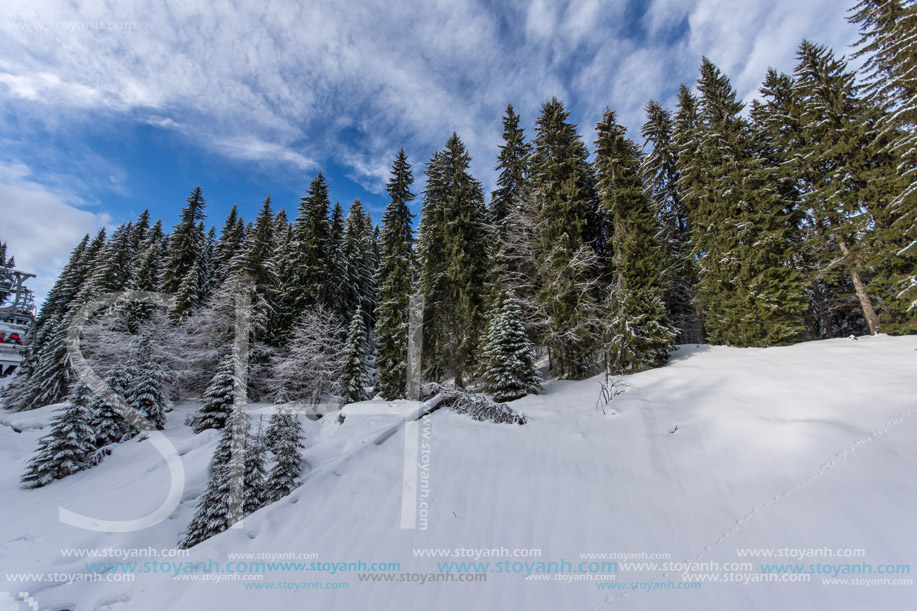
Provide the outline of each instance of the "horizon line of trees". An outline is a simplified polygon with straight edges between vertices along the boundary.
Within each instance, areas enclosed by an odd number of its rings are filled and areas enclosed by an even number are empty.
[[[413,168],[403,150],[396,155],[386,188],[391,200],[378,226],[356,199],[347,212],[329,200],[327,180],[318,172],[291,221],[266,198],[254,220],[246,224],[235,205],[219,231],[205,226],[205,201],[200,187],[194,189],[170,234],[146,212],[107,235],[86,236],[76,248],[36,318],[30,357],[4,396],[9,409],[22,410],[61,401],[74,380],[66,356],[66,331],[78,308],[100,294],[132,289],[172,294],[165,316],[140,303],[115,304],[95,325],[125,337],[144,332],[171,345],[161,366],[177,372],[170,394],[200,393],[212,379],[230,343],[233,296],[250,290],[253,300],[250,385],[253,396],[288,400],[365,399],[369,388],[387,400],[405,397],[409,301],[414,294],[423,300],[422,373],[426,380],[476,384],[506,400],[539,390],[537,358],[546,355],[552,375],[576,380],[604,370],[621,375],[664,364],[676,342],[764,346],[866,333],[917,332],[917,78],[917,5],[911,0],[863,0],[851,12],[862,33],[856,54],[867,58],[859,76],[827,47],[804,40],[792,75],[769,70],[746,116],[727,75],[703,57],[695,91],[682,84],[673,110],[648,101],[642,151],[608,108],[594,130],[592,161],[585,138],[557,98],[544,103],[529,140],[511,104],[505,109],[496,188],[487,202],[481,183],[469,172],[471,156],[455,132],[422,168],[426,181],[416,236],[411,212]]]

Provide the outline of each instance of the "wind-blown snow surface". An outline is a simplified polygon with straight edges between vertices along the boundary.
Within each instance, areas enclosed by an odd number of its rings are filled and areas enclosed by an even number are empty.
[[[917,564],[917,337],[880,337],[855,340],[837,339],[779,348],[682,347],[666,367],[628,377],[626,392],[614,399],[606,416],[596,410],[600,379],[546,384],[544,394],[511,403],[529,419],[525,426],[485,424],[441,409],[430,416],[428,529],[400,529],[405,436],[398,417],[355,413],[383,409],[384,402],[355,405],[342,426],[332,417],[305,422],[311,471],[293,495],[246,518],[242,529],[230,530],[198,546],[187,560],[227,562],[227,553],[314,553],[324,562],[399,562],[400,572],[435,573],[442,558],[414,557],[413,548],[541,548],[542,560],[580,562],[583,552],[669,553],[672,561],[753,562],[756,574],[761,562]],[[77,583],[70,585],[11,579],[10,573],[85,572],[84,559],[62,558],[59,548],[173,547],[191,516],[217,436],[214,430],[195,436],[182,423],[186,405],[170,414],[167,433],[182,454],[188,481],[183,503],[171,519],[142,532],[106,535],[66,526],[57,521],[58,506],[97,517],[124,520],[147,513],[159,505],[168,487],[168,470],[147,442],[128,441],[97,467],[37,490],[21,490],[16,482],[51,410],[0,416],[0,450],[5,468],[0,476],[0,568],[6,578],[0,590],[30,593],[43,609],[182,610],[215,609],[436,610],[715,609],[767,610],[780,609],[883,610],[914,609],[915,586],[824,585],[819,574],[806,583],[703,583],[699,590],[601,591],[593,581],[532,581],[515,574],[487,574],[487,583],[417,583],[359,582],[358,573],[274,572],[264,574],[264,582],[349,582],[347,591],[249,590],[240,582],[177,581],[163,574],[138,574],[134,583]],[[760,559],[738,558],[737,548],[825,548],[865,548],[866,558]],[[616,582],[682,582],[680,572],[618,571]]]

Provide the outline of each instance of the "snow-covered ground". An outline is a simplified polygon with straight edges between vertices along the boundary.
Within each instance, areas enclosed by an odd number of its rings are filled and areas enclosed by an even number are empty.
[[[126,442],[99,466],[36,490],[22,490],[17,482],[53,407],[24,414],[0,414],[0,525],[0,592],[0,609],[27,607],[25,592],[41,609],[182,610],[217,609],[436,610],[741,609],[903,610],[916,608],[914,585],[846,585],[822,583],[834,574],[808,575],[808,582],[761,582],[762,563],[831,564],[837,578],[913,579],[913,575],[846,574],[843,565],[912,565],[917,569],[917,336],[811,342],[783,348],[682,347],[666,367],[628,377],[626,391],[612,400],[608,414],[596,410],[600,379],[545,384],[545,392],[510,404],[529,419],[525,426],[483,423],[442,409],[408,429],[420,436],[408,444],[428,469],[423,491],[407,490],[409,502],[420,492],[426,493],[426,528],[401,528],[405,473],[405,417],[418,406],[405,402],[385,416],[386,403],[372,402],[350,407],[343,425],[333,417],[304,422],[311,470],[295,493],[245,519],[244,524],[196,547],[188,558],[142,557],[133,561],[230,561],[228,553],[311,554],[310,563],[400,563],[396,569],[376,573],[436,575],[438,562],[476,559],[419,557],[413,550],[424,548],[540,549],[541,557],[479,557],[488,564],[485,583],[359,581],[372,571],[277,570],[263,573],[261,590],[241,581],[182,581],[167,574],[139,573],[133,582],[58,583],[48,573],[85,574],[85,562],[117,559],[63,557],[60,548],[172,548],[191,517],[217,437],[215,430],[195,436],[182,421],[195,404],[183,404],[170,414],[166,433],[181,454],[187,481],[182,503],[171,518],[138,533],[97,533],[65,525],[58,520],[59,507],[103,519],[128,520],[155,510],[168,492],[169,470],[147,440]],[[524,573],[497,572],[497,562],[569,562],[575,571],[588,553],[670,554],[638,562],[712,562],[686,571],[619,566],[604,571],[626,587],[657,589],[602,589],[579,573],[526,579]],[[863,549],[864,557],[742,558],[736,550],[752,550]],[[317,589],[285,584],[346,584],[346,589]],[[701,582],[698,589],[678,589],[685,580]],[[752,568],[725,566],[750,561]]]

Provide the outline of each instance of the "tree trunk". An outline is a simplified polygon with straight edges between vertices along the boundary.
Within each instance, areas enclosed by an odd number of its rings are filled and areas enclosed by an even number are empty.
[[[855,292],[859,301],[870,330],[870,334],[874,335],[879,332],[879,321],[871,300],[867,293],[858,270],[854,266],[853,262],[848,261],[851,278],[855,288]],[[838,236],[838,243],[845,257],[849,257],[850,251],[844,239]]]

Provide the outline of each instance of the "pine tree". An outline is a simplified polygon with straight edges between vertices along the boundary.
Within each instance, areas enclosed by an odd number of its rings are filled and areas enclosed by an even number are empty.
[[[644,190],[640,174],[640,155],[636,144],[626,137],[626,129],[616,123],[614,113],[608,108],[597,126],[596,153],[595,162],[602,205],[611,220],[611,251],[613,255],[615,280],[609,296],[609,303],[612,314],[606,348],[606,365],[615,373],[626,373],[664,364],[671,350],[676,331],[668,325],[662,303],[663,287],[660,279],[667,264],[665,253],[656,239],[656,224],[652,205]]]
[[[126,419],[117,412],[115,406],[107,401],[105,397],[99,396],[93,396],[89,403],[89,409],[92,414],[91,427],[94,433],[94,445],[101,448],[106,445],[120,443],[130,438],[136,433]],[[126,400],[135,381],[129,368],[122,363],[113,368],[105,379],[106,384],[116,394]]]
[[[142,333],[136,348],[134,356],[128,361],[127,369],[131,378],[131,384],[124,396],[129,404],[143,415],[146,420],[157,430],[164,430],[166,419],[166,409],[168,404],[166,389],[166,372],[164,363],[157,359],[152,340],[148,333]]]
[[[260,319],[269,319],[280,292],[281,281],[277,273],[277,261],[275,257],[275,218],[271,208],[271,198],[267,195],[252,227],[245,235],[244,241],[229,266],[230,274],[243,275],[252,286],[254,299],[251,306],[259,311],[255,316]]]
[[[453,133],[443,152],[435,155],[427,169],[428,180],[421,222],[420,283],[424,299],[424,358],[428,375],[435,378],[446,372],[452,373],[458,386],[464,385],[464,375],[473,370],[478,341],[483,325],[483,302],[487,270],[486,215],[481,184],[467,172],[471,159],[457,134]]]
[[[319,172],[311,183],[306,196],[301,199],[298,215],[294,223],[293,232],[294,243],[291,249],[292,262],[289,267],[292,273],[284,288],[284,296],[293,321],[299,317],[308,307],[316,305],[331,307],[329,296],[330,285],[328,271],[331,258],[331,237],[330,233],[328,185],[323,175]]]
[[[701,97],[696,153],[686,158],[682,178],[690,201],[689,212],[693,250],[699,269],[698,298],[704,309],[706,331],[711,341],[743,346],[785,344],[799,339],[807,305],[802,274],[793,264],[793,235],[798,225],[798,211],[789,209],[774,186],[768,169],[756,155],[755,144],[747,121],[739,115],[742,107],[728,79],[708,60],[704,58],[698,83]]]
[[[445,367],[442,345],[444,343],[442,318],[446,315],[446,275],[445,271],[446,257],[444,246],[445,203],[448,186],[445,153],[436,150],[424,170],[426,180],[421,211],[416,249],[416,272],[418,288],[423,304],[422,367],[424,375],[429,379],[438,379],[443,375]],[[405,308],[405,341],[408,313]]]
[[[239,381],[235,371],[236,364],[232,356],[227,356],[222,359],[220,367],[207,388],[203,396],[201,409],[191,418],[189,423],[196,434],[211,428],[220,429],[225,427],[232,412],[234,404],[235,388]]]
[[[302,426],[298,418],[294,415],[285,411],[279,411],[272,415],[266,435],[270,450],[274,455],[275,463],[270,472],[266,483],[267,497],[272,503],[288,495],[299,485],[303,467],[303,459],[299,451],[304,447]]]
[[[503,143],[500,148],[496,168],[499,173],[496,183],[497,187],[492,194],[489,212],[492,231],[489,241],[491,271],[489,275],[489,292],[491,297],[488,301],[496,301],[488,305],[498,308],[501,292],[511,287],[516,291],[525,292],[526,288],[520,277],[529,269],[515,247],[517,242],[510,237],[515,225],[527,222],[524,218],[526,199],[528,195],[528,162],[532,146],[525,141],[524,131],[519,125],[519,118],[510,103],[503,118]]]
[[[341,390],[341,404],[344,405],[361,401],[367,398],[365,388],[367,384],[366,376],[367,364],[367,336],[361,309],[359,306],[354,314],[349,327],[342,358],[342,366],[340,382]]]
[[[535,227],[536,250],[535,255],[538,274],[537,300],[545,318],[542,328],[543,344],[547,346],[552,368],[564,377],[577,379],[589,375],[594,365],[597,306],[595,291],[599,273],[600,227],[593,172],[588,161],[588,151],[574,124],[568,122],[569,114],[556,98],[544,104],[536,123],[536,132],[530,166],[532,190],[531,197]]]
[[[228,215],[220,232],[220,236],[216,246],[215,258],[216,266],[215,274],[218,281],[222,281],[228,275],[230,263],[242,248],[245,230],[245,223],[238,211],[238,206],[234,204]]]
[[[359,199],[355,199],[351,206],[345,223],[344,244],[344,260],[346,264],[346,282],[344,286],[345,298],[344,321],[350,321],[358,308],[363,312],[364,325],[368,330],[372,327],[374,318],[375,298],[374,264],[372,224]]]
[[[187,199],[187,204],[182,211],[179,222],[174,228],[167,241],[167,251],[163,268],[161,287],[162,292],[171,293],[181,292],[183,286],[185,293],[190,293],[189,285],[193,283],[196,289],[198,269],[194,271],[198,264],[198,260],[204,247],[206,236],[200,224],[204,217],[205,203],[200,186],[196,187]],[[180,316],[185,314],[185,310],[179,310],[176,314]],[[185,299],[186,304],[191,302]]]
[[[498,308],[494,309],[488,326],[482,356],[482,375],[485,391],[493,395],[494,400],[499,402],[514,400],[529,394],[537,394],[540,390],[540,376],[535,365],[534,348],[527,335],[519,303],[513,297],[505,297]]]
[[[855,57],[867,57],[863,67],[870,104],[881,109],[872,125],[879,154],[890,158],[890,164],[880,173],[891,196],[890,202],[878,216],[871,263],[877,267],[875,283],[881,286],[884,299],[880,320],[883,331],[895,333],[912,333],[917,331],[917,59],[917,4],[912,0],[861,0],[852,10],[850,21],[859,24],[861,35]]]
[[[342,322],[349,321],[352,315],[349,307],[358,300],[356,296],[357,292],[349,272],[350,263],[347,248],[347,240],[343,209],[340,203],[336,202],[332,210],[330,224],[329,266],[328,275],[330,284],[328,288],[330,309],[337,314]]]
[[[503,143],[500,147],[496,169],[499,173],[496,183],[497,187],[492,194],[490,209],[491,223],[502,230],[508,213],[522,205],[526,193],[528,161],[532,146],[525,141],[524,131],[519,125],[520,116],[515,113],[512,105],[508,103],[503,119]]]
[[[266,451],[264,437],[259,425],[258,430],[253,434],[246,432],[246,444],[244,482],[244,510],[245,516],[252,513],[265,505],[267,501],[266,481],[267,477],[266,464]]]
[[[815,246],[827,257],[819,266],[819,270],[841,267],[851,278],[863,315],[873,335],[879,330],[879,318],[867,287],[870,271],[865,259],[869,241],[862,239],[871,229],[884,202],[872,200],[869,193],[878,183],[873,167],[872,135],[868,131],[867,109],[858,99],[853,73],[846,70],[846,64],[825,47],[804,41],[797,54],[799,61],[795,74],[794,91],[798,104],[799,142],[795,143],[793,157],[796,180],[811,216]]]
[[[375,391],[384,399],[389,400],[404,398],[406,390],[406,366],[408,355],[408,311],[410,295],[412,291],[413,243],[412,215],[407,204],[415,198],[410,189],[413,182],[411,167],[402,148],[394,160],[387,188],[391,200],[382,218],[381,243],[381,262],[376,278],[379,294],[379,304],[377,312],[376,339],[378,354],[376,364],[380,377]]]
[[[133,275],[133,268],[136,255],[133,245],[134,237],[132,223],[125,223],[116,229],[111,238],[100,253],[92,274],[88,281],[91,286],[93,294],[98,295],[114,292],[120,292],[127,288]]]
[[[230,528],[243,515],[236,515],[236,509],[240,514],[244,506],[236,508],[232,498],[232,481],[237,477],[244,477],[245,464],[232,451],[234,439],[244,438],[244,422],[239,418],[239,423],[226,426],[223,431],[209,467],[209,477],[206,490],[201,496],[194,516],[188,526],[184,536],[180,543],[181,548],[186,549],[192,547],[205,540]]]
[[[641,172],[646,190],[652,201],[657,221],[659,239],[668,260],[668,265],[661,272],[665,289],[664,300],[668,318],[678,331],[677,343],[701,343],[703,339],[702,327],[695,294],[696,273],[690,243],[690,230],[685,202],[679,188],[680,175],[678,169],[679,150],[676,144],[675,124],[671,113],[654,100],[650,100],[645,109],[647,120],[642,127],[641,134],[650,148],[641,165]]]
[[[84,384],[76,384],[69,397],[70,405],[60,409],[51,420],[51,429],[49,434],[41,438],[36,454],[30,461],[21,480],[24,485],[29,488],[41,487],[56,479],[62,478],[92,466],[93,456],[96,449],[93,430],[91,425],[92,415],[89,408],[91,400],[91,391]]]

